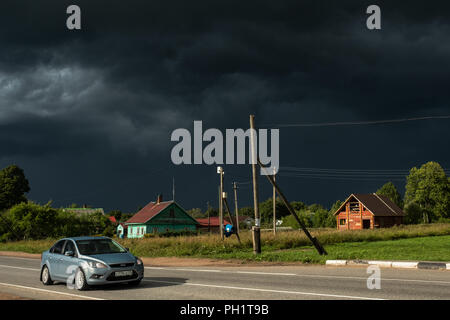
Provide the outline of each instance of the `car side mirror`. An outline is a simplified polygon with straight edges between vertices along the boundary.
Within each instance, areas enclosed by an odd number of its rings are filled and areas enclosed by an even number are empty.
[[[126,247],[126,249],[125,247],[126,251],[128,251],[129,253],[130,249]]]
[[[65,251],[65,256],[72,256],[70,257],[74,256],[74,252],[72,251],[67,251],[66,253]]]

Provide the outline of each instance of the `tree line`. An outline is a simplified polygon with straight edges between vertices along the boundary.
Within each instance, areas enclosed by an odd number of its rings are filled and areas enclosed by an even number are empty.
[[[436,162],[429,162],[424,164],[419,168],[413,167],[406,177],[405,192],[404,198],[392,182],[387,182],[376,191],[377,194],[386,196],[401,208],[406,214],[404,222],[408,224],[429,223],[443,221],[449,221],[450,217],[450,179],[446,174],[445,170]],[[336,227],[336,220],[334,214],[346,199],[342,199],[335,202],[329,209],[319,204],[314,204],[308,205],[300,201],[293,201],[291,204],[297,214],[307,227],[321,228],[324,227]],[[298,224],[278,197],[276,203],[276,212],[277,218],[283,221],[282,226],[290,226],[294,228],[299,228]],[[273,200],[270,198],[261,202],[259,207],[262,226],[272,227],[273,211]],[[218,216],[218,210],[214,208],[210,208],[204,212],[199,208],[195,208],[188,211],[195,217]],[[254,211],[253,207],[244,207],[239,209],[239,215],[254,217]]]
[[[52,237],[56,238],[61,237],[89,235],[101,234],[111,236],[115,233],[115,227],[107,216],[100,213],[80,214],[64,211],[61,207],[60,209],[52,208],[51,202],[41,205],[28,201],[24,194],[30,191],[29,183],[22,169],[15,165],[12,165],[0,170],[0,241],[42,239]]]
[[[28,201],[25,194],[30,191],[29,183],[22,169],[15,165],[12,165],[0,170],[0,240],[42,239],[40,238],[100,234],[112,236],[115,231],[115,227],[106,215],[100,213],[82,214],[64,211],[62,208],[58,209],[52,207],[50,202],[44,205],[39,205]],[[436,162],[429,162],[424,164],[419,168],[413,167],[406,177],[405,192],[404,198],[392,182],[387,182],[376,191],[378,194],[387,196],[406,212],[405,223],[410,224],[450,221],[450,179],[443,168]],[[300,201],[292,201],[291,205],[307,227],[336,227],[336,220],[334,214],[343,203],[343,199],[335,202],[329,209],[319,204],[312,204],[308,205]],[[281,201],[277,198],[276,203],[277,218],[283,221],[282,226],[290,226],[298,229],[298,224]],[[260,203],[260,211],[262,226],[270,228],[272,224],[272,197]],[[195,218],[219,215],[217,209],[209,207],[204,213],[201,209],[195,208],[187,211]],[[115,216],[118,221],[126,221],[131,215],[114,209],[109,215]],[[253,207],[244,207],[239,209],[239,216],[255,217]]]

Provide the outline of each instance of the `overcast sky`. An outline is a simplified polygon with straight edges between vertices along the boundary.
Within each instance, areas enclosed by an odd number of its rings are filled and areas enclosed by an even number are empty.
[[[379,120],[450,115],[450,2],[443,1],[377,1],[382,13],[382,30],[371,31],[366,28],[366,9],[373,1],[159,1],[102,1],[46,1],[2,0],[0,4],[0,168],[15,163],[24,169],[30,183],[29,199],[43,204],[52,199],[57,207],[75,203],[133,212],[162,193],[165,199],[172,198],[172,177],[176,178],[176,200],[185,208],[199,207],[205,210],[207,201],[216,207],[218,176],[214,165],[176,166],[171,163],[171,132],[179,127],[193,130],[193,120],[202,120],[204,128],[248,128],[248,114],[255,113],[257,126],[261,128],[290,124]],[[280,184],[289,199],[328,206],[352,193],[374,192],[390,179],[404,192],[405,172],[428,161],[435,161],[449,169],[449,146],[450,118],[384,124],[280,128]],[[251,176],[251,166],[225,165],[225,185],[231,195],[231,181],[248,182]],[[82,31],[69,31],[66,27],[66,9],[69,4],[78,4],[82,11]],[[250,184],[240,184],[239,206],[252,205]],[[262,176],[260,199],[270,198],[272,189]]]

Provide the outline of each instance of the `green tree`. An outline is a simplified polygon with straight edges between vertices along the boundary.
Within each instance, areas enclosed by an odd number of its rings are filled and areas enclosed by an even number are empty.
[[[445,172],[439,164],[435,162],[428,162],[420,167],[419,169],[415,167],[410,170],[410,174],[407,176],[407,180],[405,196],[405,205],[409,206],[413,203],[416,203],[422,211],[423,222],[425,223],[442,218],[450,218],[450,181]]]
[[[23,239],[41,239],[49,237],[54,237],[58,235],[56,231],[58,223],[57,218],[58,210],[51,208],[50,203],[43,206],[30,202],[27,203],[23,202],[16,205],[9,210],[9,218],[12,223],[12,232],[10,235],[11,238],[16,240]]]
[[[414,202],[409,202],[411,203],[406,204],[404,208],[404,210],[406,214],[404,219],[404,223],[407,224],[419,224],[422,220],[423,222],[423,213],[421,208],[418,204]]]
[[[404,203],[400,194],[395,186],[392,182],[387,182],[387,183],[383,185],[380,189],[377,190],[376,194],[385,196],[395,203],[398,207],[403,208]]]
[[[335,212],[342,206],[343,202],[344,201],[338,200],[332,205],[332,206],[328,213],[328,215],[326,223],[326,227],[335,228],[336,226],[336,219]]]
[[[121,221],[122,217],[123,214],[122,214],[121,210],[113,210],[111,211],[106,215],[110,216],[114,216],[114,217],[118,222]]]
[[[0,210],[8,209],[12,207],[17,204],[28,201],[27,200],[24,194],[30,191],[29,183],[25,176],[24,171],[16,165],[10,165],[0,171]]]
[[[260,207],[259,205],[261,220],[264,222],[269,223],[271,224],[273,220],[273,198],[270,198],[265,201],[260,203]],[[277,219],[281,219],[286,216],[290,215],[289,211],[280,199],[277,197],[275,202],[276,208],[276,217]]]
[[[252,207],[243,207],[238,209],[239,211],[239,216],[244,217],[242,216],[247,216],[251,218],[254,218],[254,208]]]
[[[205,213],[205,217],[217,217],[218,215],[218,210],[212,207],[209,207]],[[234,212],[233,210],[233,214],[234,216]],[[239,212],[240,214],[240,209]]]
[[[204,216],[201,209],[199,208],[193,208],[191,209],[186,211],[189,215],[195,219],[198,218],[202,218]]]
[[[323,228],[327,226],[328,210],[321,206],[322,205],[315,205],[317,204],[313,205],[308,208],[311,215],[312,223],[314,228]]]
[[[298,217],[303,223],[307,228],[313,226],[313,224],[311,212],[308,211],[304,209],[302,210],[297,210],[295,211]],[[293,229],[297,229],[301,228],[297,221],[293,216],[294,215],[290,215],[283,217],[282,222],[283,220],[282,226],[285,227],[292,227]]]
[[[307,205],[304,203],[300,201],[293,201],[289,203],[291,204],[291,205],[294,210],[302,210],[307,208]]]

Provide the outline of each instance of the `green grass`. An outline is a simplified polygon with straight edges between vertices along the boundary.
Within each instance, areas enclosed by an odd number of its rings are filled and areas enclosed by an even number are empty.
[[[324,246],[328,253],[326,256],[320,256],[312,247],[301,247],[301,248],[272,251],[262,248],[262,254],[258,256],[254,255],[251,250],[221,254],[213,256],[206,255],[204,257],[228,259],[238,259],[244,262],[256,261],[289,262],[318,263],[325,263],[326,260],[333,259],[350,259],[373,260],[405,260],[428,261],[441,261],[450,262],[450,236],[434,236],[430,237],[425,237],[406,239],[382,241],[370,242],[355,242],[335,244]]]
[[[280,232],[275,237],[272,233],[266,232],[261,233],[262,243],[262,255],[255,256],[252,251],[251,233],[247,231],[241,233],[241,244],[237,241],[235,236],[221,241],[218,235],[181,236],[173,237],[158,237],[139,239],[123,239],[117,240],[123,245],[130,248],[135,255],[146,257],[190,257],[224,259],[235,259],[243,262],[250,261],[271,261],[290,262],[323,263],[328,259],[377,259],[450,261],[450,223],[444,223],[438,224],[403,226],[386,229],[351,231],[339,231],[331,229],[317,229],[310,232],[318,238],[328,252],[327,256],[319,256],[302,231]],[[39,253],[46,250],[54,243],[55,239],[9,242],[0,243],[0,250]]]

